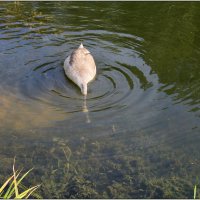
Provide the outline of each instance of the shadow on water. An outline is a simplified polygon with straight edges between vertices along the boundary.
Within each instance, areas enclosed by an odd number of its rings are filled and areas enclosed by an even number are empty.
[[[39,191],[44,198],[192,198],[194,184],[199,175],[199,102],[200,54],[199,47],[199,4],[195,2],[48,2],[2,2],[0,8],[0,160],[0,183],[9,175],[14,155],[17,159],[17,164],[29,169],[35,167],[31,178],[27,181],[28,185],[42,183]],[[94,81],[89,84],[87,100],[82,96],[79,88],[64,76],[63,65],[64,59],[79,45],[81,41],[94,56],[97,67],[97,75]]]

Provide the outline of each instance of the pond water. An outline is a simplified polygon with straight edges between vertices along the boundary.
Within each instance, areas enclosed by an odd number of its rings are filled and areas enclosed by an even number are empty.
[[[200,65],[200,11],[200,4],[196,2],[1,2],[0,7],[0,158],[0,184],[11,174],[13,159],[16,155],[16,168],[34,169],[26,181],[27,185],[41,184],[38,193],[44,198],[193,198],[193,186],[199,183],[200,169]],[[79,88],[70,81],[64,74],[63,65],[65,58],[82,43],[93,54],[97,67],[97,75],[94,81],[90,83],[87,99],[85,101]]]

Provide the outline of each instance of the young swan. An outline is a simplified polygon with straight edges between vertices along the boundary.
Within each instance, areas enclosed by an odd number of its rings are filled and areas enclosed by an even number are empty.
[[[87,84],[95,77],[96,73],[96,66],[93,57],[87,49],[83,47],[82,42],[78,49],[74,50],[71,54],[71,55],[67,57],[64,63],[64,67],[65,73],[69,79],[71,79],[74,83],[80,87],[82,94],[86,96],[87,94]]]

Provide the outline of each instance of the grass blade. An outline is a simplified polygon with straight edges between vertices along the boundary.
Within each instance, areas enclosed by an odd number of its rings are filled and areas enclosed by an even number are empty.
[[[7,180],[0,189],[0,195],[4,189],[13,177],[14,176],[12,176],[7,179]]]
[[[39,184],[38,186],[34,186],[36,187],[27,195],[29,196],[26,196],[26,199],[28,199],[31,194],[37,189],[41,186]]]
[[[28,189],[24,186],[21,183],[24,178],[29,174],[32,169],[28,170],[26,173],[21,175],[21,178],[20,175],[22,170],[18,171],[17,169],[15,172],[15,159],[14,157],[13,170],[13,175],[9,177],[6,181],[0,188],[0,198],[7,199],[13,198],[18,199],[31,197],[29,196],[31,195],[37,198],[37,197],[41,198],[43,198],[39,196],[41,195],[35,194],[33,193],[40,185],[35,186]],[[23,191],[21,194],[20,191]],[[6,188],[7,186],[8,188],[8,189]]]
[[[194,188],[194,199],[196,199],[196,197],[197,185],[195,185]]]
[[[40,186],[38,185],[33,187],[32,187],[27,190],[23,192],[14,198],[20,199],[25,198],[27,199],[31,194],[33,192]]]
[[[17,182],[15,168],[14,167],[15,163],[15,159],[14,157],[13,170],[14,180],[13,180],[15,192],[15,196],[18,196],[19,192],[18,191]]]
[[[29,172],[33,170],[34,169],[31,169],[29,170],[18,180],[16,184],[18,190],[18,186],[21,182],[28,174]],[[15,188],[14,186],[11,191],[9,196],[8,197],[8,198],[12,198],[11,197],[15,191],[15,196],[17,196],[19,195],[16,195]],[[16,178],[18,177],[17,175]],[[20,170],[20,172],[21,172],[21,171]],[[19,175],[19,174],[18,173],[18,175]],[[19,193],[18,192],[18,194],[19,194]]]
[[[37,199],[42,199],[42,197],[37,193],[32,193],[32,196]],[[28,189],[27,187],[22,184],[20,184],[19,186],[23,191],[24,189],[24,191]]]
[[[10,199],[14,193],[14,187],[13,189],[14,182],[13,180],[9,187],[4,196],[2,197],[5,199]],[[21,171],[18,173],[18,170],[15,172],[19,174],[15,175],[17,176],[16,177],[17,179],[19,175],[20,175]],[[13,177],[14,179],[14,174]]]

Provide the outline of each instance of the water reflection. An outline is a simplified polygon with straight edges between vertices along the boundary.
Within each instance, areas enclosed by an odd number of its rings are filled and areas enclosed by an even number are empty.
[[[199,64],[200,53],[199,48],[197,45],[200,39],[198,35],[199,27],[197,24],[196,18],[198,17],[199,13],[196,5],[192,3],[182,4],[178,6],[171,5],[170,7],[160,9],[159,13],[167,11],[164,17],[163,15],[160,20],[155,23],[153,28],[155,28],[156,34],[155,39],[148,42],[144,44],[146,49],[148,49],[148,56],[146,55],[144,56],[147,61],[152,67],[152,71],[159,75],[159,81],[165,85],[160,88],[159,91],[164,91],[169,95],[176,94],[173,100],[177,103],[182,103],[191,105],[191,109],[194,111],[199,111],[199,98],[200,100],[199,91],[199,79],[200,75]],[[155,22],[155,16],[152,16],[151,20]],[[176,14],[176,20],[173,19]]]
[[[87,105],[87,100],[85,97],[83,101],[84,102],[83,105],[83,112],[85,113],[86,117],[86,123],[91,123],[91,121],[88,108]]]

